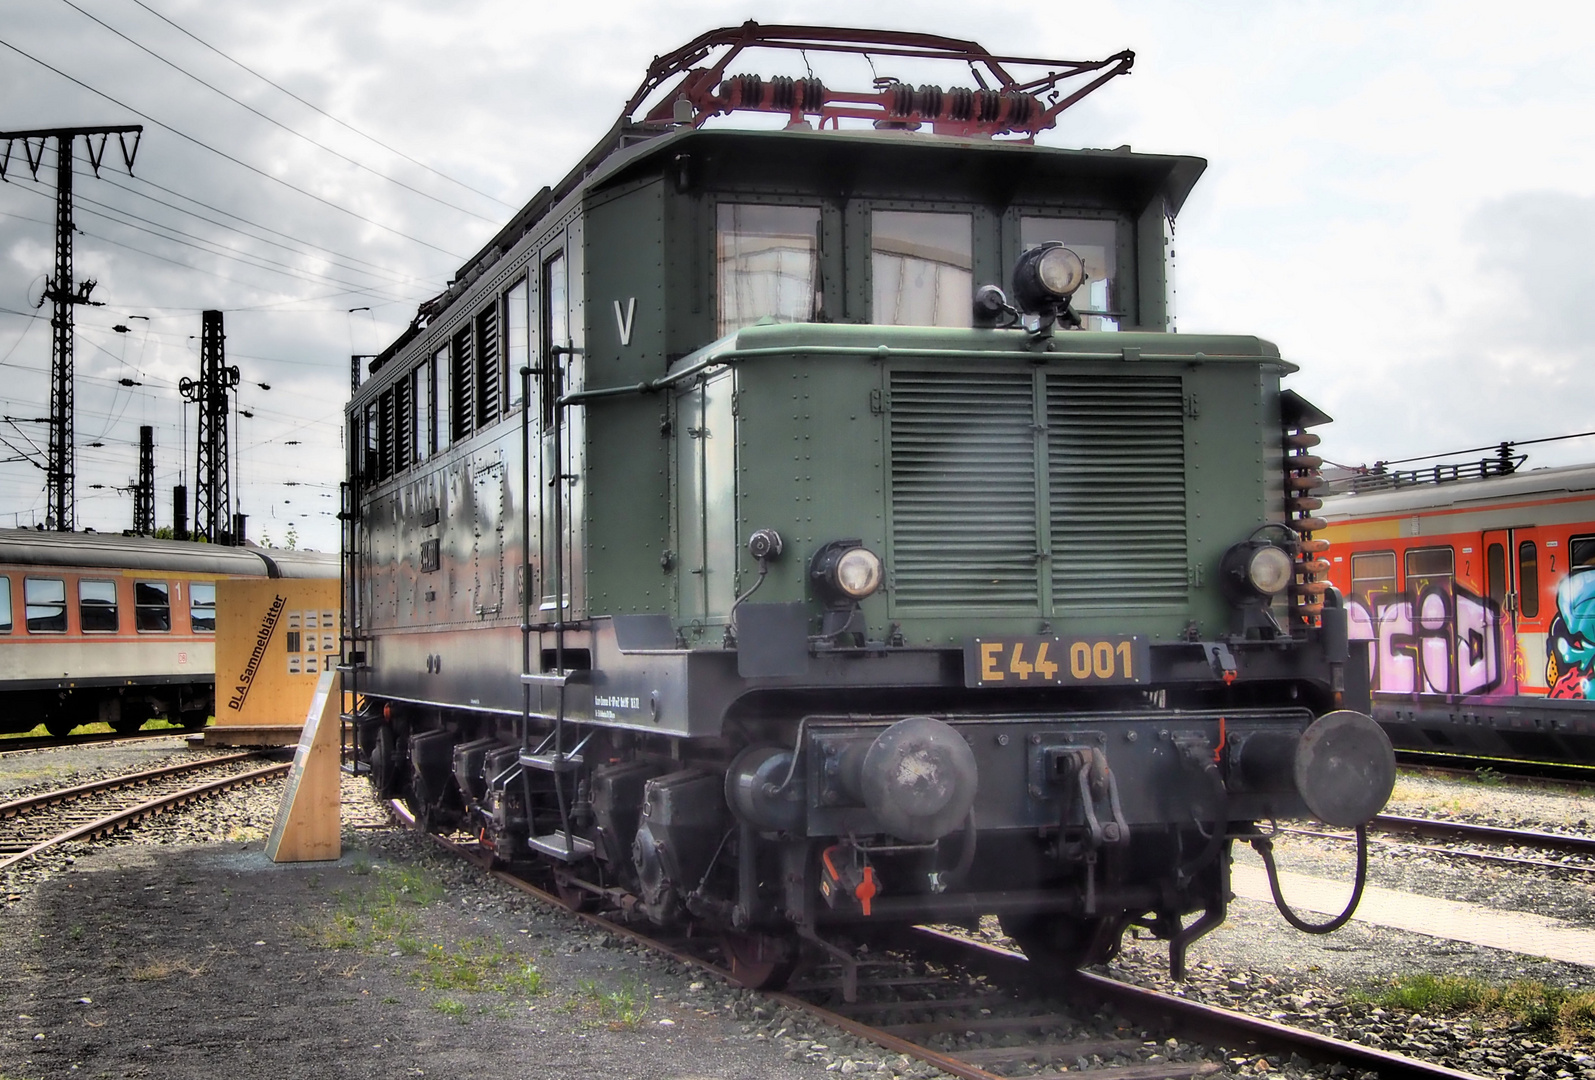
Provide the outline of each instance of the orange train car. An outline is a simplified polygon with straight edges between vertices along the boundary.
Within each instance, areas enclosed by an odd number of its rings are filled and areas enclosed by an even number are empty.
[[[1320,535],[1330,541],[1330,578],[1347,605],[1351,639],[1366,648],[1375,715],[1398,747],[1595,764],[1595,464],[1496,474],[1484,467],[1472,478],[1449,480],[1434,472],[1372,478],[1381,486],[1329,497],[1320,515],[1330,524]]]
[[[337,577],[337,555],[217,545],[95,533],[62,533],[0,528],[0,734],[29,730],[43,722],[52,734],[64,735],[77,725],[104,720],[116,731],[133,731],[155,716],[199,726],[214,712],[216,580],[235,577]]]

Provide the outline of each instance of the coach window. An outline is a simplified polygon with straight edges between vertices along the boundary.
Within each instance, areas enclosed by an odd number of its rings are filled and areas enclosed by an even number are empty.
[[[1595,536],[1572,536],[1569,541],[1568,560],[1568,570],[1595,567]]]
[[[202,582],[192,582],[189,589],[190,603],[191,629],[195,632],[203,632],[214,633],[216,628],[216,587],[214,583]]]
[[[1351,555],[1351,590],[1353,595],[1369,599],[1376,595],[1388,595],[1396,592],[1395,552],[1372,552]]]
[[[1506,567],[1506,557],[1504,547],[1501,543],[1491,542],[1486,548],[1486,590],[1488,598],[1498,612],[1503,603],[1507,592]]]
[[[1117,263],[1117,223],[1112,220],[1025,216],[1021,221],[1021,246],[1026,249],[1051,241],[1061,242],[1081,256],[1087,275],[1085,286],[1073,297],[1073,306],[1083,318],[1083,329],[1117,331],[1124,313],[1119,310],[1116,285]]]
[[[507,371],[507,409],[513,409],[521,403],[522,376],[520,370],[530,364],[529,341],[529,295],[527,281],[523,278],[506,292],[504,298],[505,320],[505,351]]]
[[[449,354],[446,346],[436,351],[431,362],[431,376],[433,381],[432,450],[438,452],[445,450],[451,445],[451,427],[450,420],[452,405]]]
[[[169,632],[171,627],[169,596],[169,587],[166,582],[152,581],[137,581],[135,585],[135,622],[138,632]]]
[[[12,610],[11,582],[9,577],[0,574],[0,634],[11,634],[14,624]]]
[[[1537,544],[1532,541],[1522,541],[1518,547],[1519,613],[1525,618],[1533,619],[1537,617],[1540,603],[1538,573]]]
[[[93,580],[79,580],[80,629],[86,633],[104,632],[115,633],[119,628],[116,588],[115,581]]]
[[[876,210],[871,216],[871,270],[873,282],[873,321],[878,324],[924,326],[968,327],[972,322],[973,274],[973,230],[971,214]]]
[[[724,335],[768,317],[785,322],[813,320],[817,302],[819,207],[808,207],[722,203],[717,210],[716,258],[718,291],[718,335]]]
[[[1451,546],[1408,549],[1405,558],[1405,583],[1408,591],[1422,591],[1432,586],[1449,592],[1454,574],[1454,552]]]
[[[65,633],[67,629],[66,589],[64,580],[55,578],[26,578],[24,585],[27,627],[29,633]]]

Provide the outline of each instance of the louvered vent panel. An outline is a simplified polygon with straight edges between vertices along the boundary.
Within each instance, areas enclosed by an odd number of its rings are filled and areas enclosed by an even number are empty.
[[[1050,377],[1047,384],[1051,541],[1054,600],[1060,615],[1072,607],[1180,603],[1187,600],[1187,549],[1182,382],[1178,377]]]
[[[893,568],[896,609],[907,611],[957,605],[1037,610],[1038,588],[1032,376],[1026,373],[896,372],[891,374],[890,403]]]

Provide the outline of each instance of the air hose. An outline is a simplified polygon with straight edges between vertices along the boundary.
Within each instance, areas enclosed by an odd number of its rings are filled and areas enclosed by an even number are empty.
[[[1290,908],[1283,897],[1273,854],[1272,838],[1265,836],[1253,837],[1250,842],[1263,860],[1273,897],[1277,908],[1288,923],[1296,929],[1309,934],[1326,934],[1337,930],[1350,920],[1359,905],[1366,882],[1368,857],[1368,848],[1366,824],[1356,826],[1357,850],[1357,863],[1353,891],[1346,907],[1341,914],[1326,922],[1317,924],[1306,922]]]

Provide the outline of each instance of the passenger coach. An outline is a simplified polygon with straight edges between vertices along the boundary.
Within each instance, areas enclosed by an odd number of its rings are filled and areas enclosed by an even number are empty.
[[[203,725],[214,712],[216,581],[227,577],[332,577],[338,572],[334,555],[236,547],[105,534],[6,529],[0,537],[0,732],[28,731],[41,723],[59,737],[82,723],[105,722],[118,732],[130,732],[157,716],[188,726]]]

